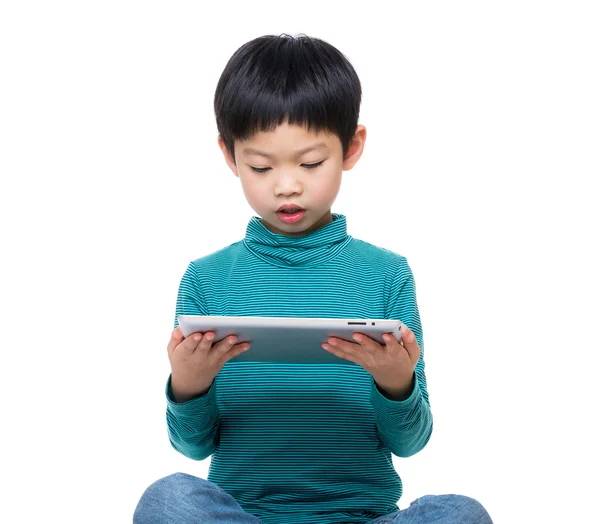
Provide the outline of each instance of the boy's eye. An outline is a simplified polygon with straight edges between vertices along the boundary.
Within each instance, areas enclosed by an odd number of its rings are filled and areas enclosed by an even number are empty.
[[[316,168],[322,164],[323,164],[324,160],[313,164],[302,164],[302,166],[309,169],[313,169]]]
[[[311,164],[302,164],[301,166],[307,169],[314,169],[318,167],[322,164],[323,164],[324,160],[319,162]],[[248,166],[252,169],[251,170],[257,173],[264,173],[271,169],[272,168],[268,167],[260,168],[252,166]]]

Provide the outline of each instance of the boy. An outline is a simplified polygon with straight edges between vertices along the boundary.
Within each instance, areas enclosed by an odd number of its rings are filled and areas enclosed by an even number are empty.
[[[362,88],[353,67],[339,51],[320,39],[285,35],[260,37],[242,46],[230,59],[218,83],[214,102],[221,150],[230,169],[240,180],[246,199],[260,217],[251,217],[243,240],[190,263],[180,282],[175,314],[247,316],[385,318],[403,321],[402,345],[392,338],[384,345],[359,334],[355,344],[331,338],[322,348],[356,365],[283,364],[227,361],[250,348],[232,338],[213,345],[214,333],[198,333],[184,339],[176,323],[167,349],[172,371],[167,383],[167,420],[171,445],[183,454],[198,461],[212,455],[208,481],[180,473],[158,480],[146,490],[135,512],[134,523],[282,524],[385,523],[488,523],[492,521],[477,500],[453,495],[423,497],[401,512],[396,504],[403,490],[390,455],[407,457],[420,451],[430,439],[432,424],[422,353],[422,333],[412,273],[404,257],[348,236],[345,216],[331,212],[344,171],[351,169],[361,157],[366,137],[366,127],[357,125]]]

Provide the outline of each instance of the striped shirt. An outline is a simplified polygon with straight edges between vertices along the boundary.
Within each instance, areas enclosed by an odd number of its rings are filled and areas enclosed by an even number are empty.
[[[234,497],[241,507],[267,524],[303,524],[364,523],[396,510],[403,487],[390,456],[408,457],[423,449],[433,431],[423,360],[423,337],[416,298],[415,281],[405,257],[347,235],[346,216],[334,213],[332,222],[303,237],[289,237],[270,232],[257,217],[251,217],[243,240],[191,262],[182,277],[176,303],[175,328],[178,315],[206,315],[399,319],[415,333],[421,350],[412,393],[406,401],[392,401],[382,394],[369,373],[356,364],[288,364],[257,362],[227,362],[206,394],[183,403],[174,403],[167,380],[167,421],[171,446],[186,456],[199,461],[211,456],[208,479]]]

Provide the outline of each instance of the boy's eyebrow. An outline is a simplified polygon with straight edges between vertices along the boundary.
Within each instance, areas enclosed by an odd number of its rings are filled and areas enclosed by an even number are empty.
[[[315,144],[300,150],[296,152],[295,156],[298,157],[310,151],[318,149],[329,149],[325,142],[322,142]],[[254,148],[248,147],[243,149],[243,154],[260,156],[268,158],[272,158],[272,155]]]

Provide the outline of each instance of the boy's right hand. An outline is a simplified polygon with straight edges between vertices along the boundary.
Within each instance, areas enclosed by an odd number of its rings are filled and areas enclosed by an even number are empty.
[[[214,379],[225,363],[250,347],[248,343],[236,344],[238,338],[232,334],[213,346],[215,332],[193,333],[185,339],[179,326],[173,330],[167,349],[172,371],[171,378],[171,387],[173,398],[177,403],[181,403],[206,393],[209,389]]]

